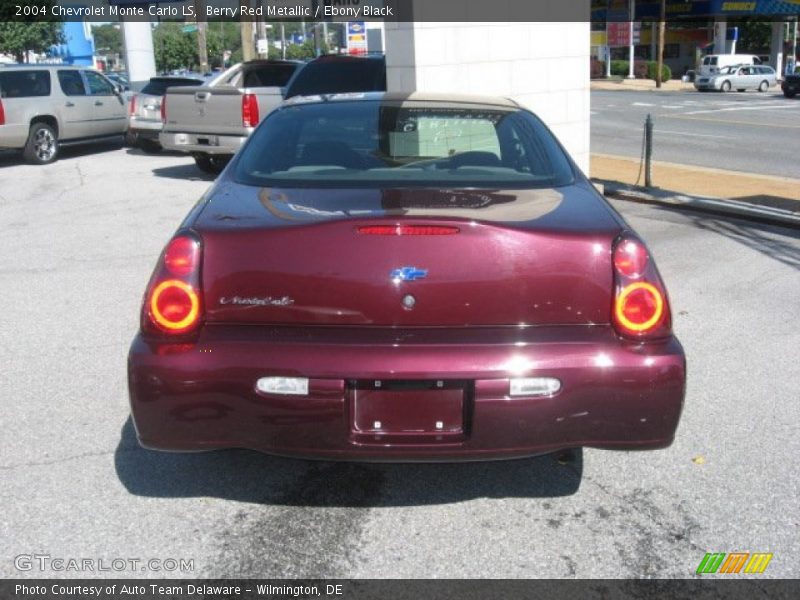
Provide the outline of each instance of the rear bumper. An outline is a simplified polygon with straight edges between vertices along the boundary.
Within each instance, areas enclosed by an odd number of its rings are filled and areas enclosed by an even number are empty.
[[[133,118],[129,118],[128,132],[137,135],[138,137],[155,141],[159,141],[159,136],[163,127],[162,121],[146,120]]]
[[[402,461],[495,459],[529,456],[571,447],[588,446],[615,449],[649,449],[666,447],[672,442],[681,413],[685,386],[685,361],[682,347],[674,337],[651,345],[620,341],[609,327],[552,327],[455,330],[307,329],[230,326],[206,326],[196,343],[183,345],[156,343],[137,335],[130,350],[128,368],[131,409],[139,440],[145,447],[162,450],[188,451],[240,447],[277,454],[313,458]],[[357,425],[356,388],[376,381],[423,380],[464,383],[462,430],[436,435],[430,432],[413,435],[367,430]],[[556,376],[563,388],[551,398],[509,397],[510,376]],[[266,376],[309,377],[309,396],[269,396],[256,391],[256,380]]]
[[[162,146],[169,150],[188,153],[199,153],[221,155],[234,155],[247,140],[247,136],[231,136],[211,134],[187,133],[163,132],[159,136],[159,140]]]

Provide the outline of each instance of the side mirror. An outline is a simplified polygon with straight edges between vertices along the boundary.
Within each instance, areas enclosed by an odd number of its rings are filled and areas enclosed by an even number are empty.
[[[121,96],[125,89],[121,84],[114,84],[114,93],[117,95]]]

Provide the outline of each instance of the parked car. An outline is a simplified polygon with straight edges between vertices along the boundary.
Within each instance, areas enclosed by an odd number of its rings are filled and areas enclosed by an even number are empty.
[[[662,448],[672,443],[682,408],[686,376],[684,353],[672,331],[668,293],[645,243],[582,174],[539,118],[513,101],[495,98],[365,93],[293,98],[267,116],[168,243],[147,286],[141,314],[141,328],[129,351],[128,376],[132,415],[140,443],[152,449],[188,451],[243,447],[284,455],[354,460],[439,461],[522,457],[582,446],[622,449]]]
[[[782,81],[781,88],[785,97],[792,98],[800,91],[800,74],[795,74],[791,75],[786,75]]]
[[[61,65],[19,65],[15,66],[0,66],[0,148],[21,149],[26,160],[35,164],[45,164],[57,160],[60,148],[66,145],[88,143],[121,138],[127,127],[126,108],[120,93],[111,82],[99,73],[85,68]]]
[[[212,80],[205,85],[167,88],[161,104],[163,129],[158,138],[163,148],[191,154],[200,170],[211,173],[218,173],[234,153],[238,150],[261,119],[282,101],[282,89],[301,63],[297,61],[267,60],[256,60],[235,65]]]
[[[128,129],[128,142],[132,145],[137,146],[147,153],[156,153],[163,150],[158,138],[163,126],[161,115],[161,105],[162,99],[168,87],[202,86],[205,81],[203,77],[199,75],[194,77],[184,76],[165,76],[153,77],[138,94],[133,94],[130,99],[129,106]]]
[[[121,72],[117,72],[111,71],[103,74],[113,83],[119,86],[123,92],[130,90],[130,83],[128,78],[126,74]]]
[[[771,87],[777,85],[777,77],[774,69],[768,66],[754,65],[738,65],[725,67],[716,75],[698,77],[693,86],[699,91],[715,90],[725,92],[735,89],[740,92],[750,89],[766,92]]]

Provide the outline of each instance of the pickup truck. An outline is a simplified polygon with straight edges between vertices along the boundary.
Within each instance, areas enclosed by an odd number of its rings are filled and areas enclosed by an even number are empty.
[[[300,65],[299,61],[275,60],[256,60],[237,64],[225,71],[205,85],[167,88],[161,103],[161,113],[163,128],[159,136],[160,143],[166,149],[191,154],[200,170],[210,173],[219,173],[248,137],[260,120],[280,104],[283,99],[283,88]]]

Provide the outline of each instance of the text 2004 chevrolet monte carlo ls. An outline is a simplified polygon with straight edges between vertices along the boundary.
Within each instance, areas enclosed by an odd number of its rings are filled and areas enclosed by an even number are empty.
[[[665,447],[672,442],[684,400],[685,358],[673,331],[665,286],[644,243],[596,191],[537,117],[510,101],[489,98],[380,94],[296,98],[269,115],[179,228],[161,256],[145,294],[140,330],[129,353],[129,381],[132,412],[140,443],[152,449],[189,450],[241,447],[292,456],[364,460],[460,460],[520,457],[580,446],[628,449]]]

